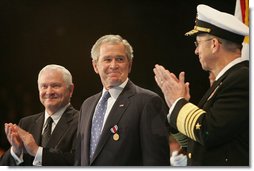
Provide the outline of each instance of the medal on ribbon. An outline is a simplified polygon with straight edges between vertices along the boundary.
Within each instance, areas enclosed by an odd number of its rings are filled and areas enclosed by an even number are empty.
[[[113,134],[113,139],[114,141],[118,141],[119,139],[120,138],[118,132],[117,134],[118,128],[117,124],[116,126],[115,124],[110,130]]]

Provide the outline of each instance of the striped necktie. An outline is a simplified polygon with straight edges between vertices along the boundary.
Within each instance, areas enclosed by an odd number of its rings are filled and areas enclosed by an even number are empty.
[[[46,147],[47,144],[49,140],[51,135],[51,131],[53,119],[50,117],[49,116],[46,122],[46,126],[42,135],[42,138],[41,143],[42,147]]]

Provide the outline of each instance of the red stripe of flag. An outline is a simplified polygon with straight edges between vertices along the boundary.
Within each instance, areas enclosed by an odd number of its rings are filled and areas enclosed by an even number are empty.
[[[245,0],[240,0],[240,4],[241,10],[242,18],[243,24],[245,20],[245,13],[246,7]]]

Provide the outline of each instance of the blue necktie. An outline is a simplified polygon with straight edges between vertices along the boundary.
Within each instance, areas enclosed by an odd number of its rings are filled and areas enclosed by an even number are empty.
[[[107,101],[110,96],[109,92],[107,91],[106,91],[101,99],[97,105],[96,109],[95,110],[93,119],[92,124],[91,132],[90,147],[90,159],[92,158],[96,149],[101,133],[101,131],[104,119],[105,114],[107,107]]]

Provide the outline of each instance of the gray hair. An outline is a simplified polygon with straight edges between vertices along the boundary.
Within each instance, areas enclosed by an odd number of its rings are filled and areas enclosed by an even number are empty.
[[[232,41],[220,38],[219,37],[219,41],[223,44],[222,45],[224,48],[225,49],[228,51],[233,52],[237,52],[235,51],[240,50],[241,52],[242,48],[242,44],[236,43],[237,42],[232,42]]]
[[[53,64],[49,64],[51,65],[47,65],[43,68],[41,70],[38,75],[38,83],[39,85],[39,81],[41,76],[43,72],[47,70],[47,71],[52,70],[50,71],[55,71],[53,70],[61,72],[63,76],[63,78],[68,88],[71,88],[69,87],[73,84],[72,80],[72,76],[70,72],[64,67],[59,65]]]
[[[221,38],[220,37],[209,34],[205,34],[208,35],[208,38],[214,38],[218,39],[218,40],[222,45],[224,49],[230,52],[236,52],[238,50],[242,50],[242,44],[236,43],[237,42],[232,42],[232,41]]]
[[[119,43],[124,45],[126,54],[128,58],[129,61],[132,61],[133,57],[133,50],[132,46],[128,43],[128,41],[124,39],[119,35],[105,35],[98,39],[96,42],[93,46],[91,50],[91,56],[94,61],[97,61],[100,55],[100,48],[102,44],[107,43],[115,44],[119,44]]]

